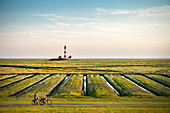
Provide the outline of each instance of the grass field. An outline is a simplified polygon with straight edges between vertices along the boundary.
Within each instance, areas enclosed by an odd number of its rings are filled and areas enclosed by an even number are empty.
[[[26,112],[43,113],[48,113],[46,112],[54,113],[61,112],[82,113],[86,112],[87,113],[104,113],[102,112],[109,113],[140,113],[168,113],[170,109],[169,107],[118,107],[106,106],[102,107],[102,106],[95,107],[89,106],[91,107],[83,106],[79,107],[75,106],[68,106],[64,107],[60,106],[14,106],[12,107],[0,107],[2,113],[3,112],[7,112],[18,113],[18,112],[22,113]]]
[[[49,98],[53,101],[53,104],[170,104],[170,88],[168,87],[170,83],[169,79],[170,75],[170,60],[166,59],[148,59],[143,60],[131,59],[132,60],[126,59],[117,60],[111,59],[85,59],[81,60],[79,59],[59,61],[17,59],[13,60],[1,59],[0,62],[0,104],[29,104],[33,98],[34,92],[37,91],[39,96],[42,97],[44,93],[47,93]],[[132,112],[136,110],[137,113],[144,112],[166,112],[170,110],[168,107],[86,107],[66,106],[68,107],[56,106],[58,107],[50,106],[40,106],[4,107],[1,106],[0,112],[39,112],[39,109],[43,108],[42,112],[48,111],[52,112],[56,111],[61,112],[108,112],[112,111],[117,112]],[[87,96],[84,95],[83,84],[83,76],[87,76]],[[110,88],[102,78],[101,75],[121,94],[120,96],[115,93],[113,89]],[[150,91],[155,94],[160,95],[158,96],[154,95],[143,90],[138,85]],[[132,84],[132,81],[136,82],[139,85]],[[128,81],[125,77],[129,78]],[[68,78],[65,80],[66,76]]]
[[[167,74],[167,76],[170,76],[168,71],[170,67],[170,60],[166,59],[156,60],[157,59],[153,60],[149,59],[149,60],[129,60],[117,59],[119,60],[104,59],[100,60],[102,59],[75,60],[54,61],[44,60],[24,60],[26,59],[20,60],[21,59],[15,60],[8,60],[2,59],[4,60],[0,60],[0,69],[1,73],[47,73],[56,73],[61,72],[61,73],[65,72],[70,73],[74,72],[79,73],[79,72],[88,73],[97,73],[95,72],[104,73],[113,73],[117,72],[122,73],[120,72],[127,73],[142,73],[163,74]],[[11,66],[15,67],[16,66],[20,66],[20,68],[16,68],[8,67],[6,66]]]

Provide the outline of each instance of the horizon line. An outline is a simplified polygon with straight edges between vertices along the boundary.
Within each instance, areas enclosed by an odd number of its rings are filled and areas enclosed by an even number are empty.
[[[149,57],[145,58],[137,58],[133,57],[135,58],[72,58],[75,59],[170,59],[170,58],[157,58],[159,57],[155,58],[151,58],[153,57],[147,58]],[[52,59],[50,58],[41,58],[31,57],[33,58],[26,57],[22,57],[10,58],[6,57],[8,58],[0,58],[0,60],[7,59],[12,59],[10,60],[15,59],[13,60],[18,59],[36,59],[34,60],[39,59]]]

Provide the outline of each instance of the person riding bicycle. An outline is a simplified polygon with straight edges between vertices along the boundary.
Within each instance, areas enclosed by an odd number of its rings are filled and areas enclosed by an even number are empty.
[[[37,93],[36,91],[34,95],[35,103],[38,104],[38,100],[39,98],[37,94]]]
[[[44,103],[46,104],[46,102],[47,98],[46,93],[44,93],[43,98]]]

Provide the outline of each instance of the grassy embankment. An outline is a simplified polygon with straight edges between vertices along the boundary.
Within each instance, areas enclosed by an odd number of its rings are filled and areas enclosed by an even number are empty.
[[[45,80],[36,85],[24,92],[17,96],[17,97],[28,98],[32,98],[34,93],[36,92],[38,93],[38,97],[39,95],[42,99],[44,93],[46,93],[48,96],[50,92],[66,77],[66,75],[62,75],[56,74],[58,75],[53,75]]]
[[[156,75],[150,75],[146,74],[148,75],[142,75],[144,76],[151,79],[164,85],[170,88],[170,78],[164,77],[166,76]]]
[[[93,97],[100,98],[105,98],[107,97],[112,98],[112,96],[117,96],[117,95],[106,83],[100,76],[101,75],[88,75],[87,78],[87,91],[88,95]]]
[[[83,75],[79,74],[81,75],[70,75],[66,81],[56,90],[52,96],[56,98],[69,98],[67,99],[72,98],[81,98],[84,94],[82,89],[83,83]]]
[[[0,77],[0,81],[2,81],[8,79],[13,78],[19,75],[17,74],[8,75],[4,74],[5,75],[1,74]]]
[[[170,96],[170,89],[160,84],[145,77],[140,75],[125,75],[126,77],[133,81],[137,83],[148,90],[159,96]]]
[[[22,90],[27,87],[32,85],[33,84],[34,84],[40,80],[50,75],[46,75],[40,74],[42,75],[35,76],[26,80],[20,82],[12,85],[12,86],[5,88],[4,88],[1,90],[0,91],[1,91],[0,96],[1,97],[7,97],[16,93]]]
[[[124,78],[120,75],[104,75],[104,76],[112,86],[114,86],[115,89],[119,92],[121,96],[153,96],[153,95],[140,88],[131,82]]]
[[[22,80],[27,78],[28,77],[34,76],[31,74],[29,75],[20,75],[16,76],[12,79],[10,79],[4,80],[0,82],[0,87],[10,84],[11,84],[18,81],[22,81]]]

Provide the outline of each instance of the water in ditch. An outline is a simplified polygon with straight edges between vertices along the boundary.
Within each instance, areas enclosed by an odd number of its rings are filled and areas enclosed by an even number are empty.
[[[66,76],[64,80],[62,81],[65,82],[69,76]]]
[[[100,77],[103,78],[106,83],[117,93],[117,95],[121,96],[120,95],[120,94],[113,86],[109,84],[107,80],[102,76]]]
[[[83,76],[83,81],[84,85],[83,83],[84,89],[84,94],[86,97],[87,93],[87,90],[86,85],[87,87],[86,82],[87,76]]]

